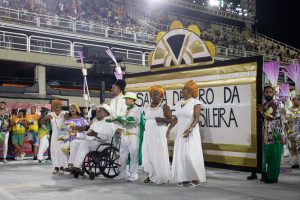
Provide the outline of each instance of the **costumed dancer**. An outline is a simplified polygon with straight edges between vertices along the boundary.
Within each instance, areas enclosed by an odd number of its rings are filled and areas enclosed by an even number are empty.
[[[293,132],[289,136],[291,144],[291,148],[290,146],[291,152],[291,160],[292,168],[299,168],[299,161],[298,154],[297,145],[300,145],[300,111],[299,107],[300,93],[300,64],[298,63],[294,63],[285,67],[283,71],[287,77],[289,77],[295,84],[296,94],[294,98],[292,100],[292,107],[291,111],[293,120],[293,127],[294,125]]]
[[[11,117],[12,131],[12,144],[14,145],[16,153],[16,155],[15,159],[18,160],[23,160],[25,156],[25,154],[23,151],[23,149],[25,134],[27,126],[26,120],[24,118],[26,111],[24,110],[20,110],[16,113],[18,114]]]
[[[140,141],[140,137],[143,133],[144,127],[144,122],[143,115],[140,109],[134,104],[137,99],[137,95],[131,92],[127,92],[124,97],[127,107],[127,111],[124,118],[119,116],[116,118],[112,118],[106,121],[112,122],[115,121],[119,123],[120,127],[116,132],[117,134],[121,134],[120,157],[120,174],[114,179],[118,180],[125,179],[132,182],[138,180],[139,152],[139,148],[141,147]],[[129,178],[127,172],[127,167],[128,157],[130,153],[130,161]]]
[[[8,146],[9,132],[11,128],[10,119],[10,112],[6,107],[6,102],[0,102],[0,139],[0,144],[2,144],[3,150],[3,162],[6,163],[7,163],[7,159],[6,158],[7,156]]]
[[[280,66],[280,62],[278,61],[271,61],[273,62],[268,62],[264,64],[263,69],[263,71],[266,77],[267,77],[271,84],[273,89],[272,99],[277,93],[279,89],[278,84],[277,86],[278,81]],[[262,151],[263,156],[262,160],[263,158],[262,164],[263,164],[262,168],[263,168],[262,172],[261,181],[265,181],[266,179],[266,173],[264,169],[266,165],[265,163],[266,163],[264,159],[265,159],[265,151],[264,153],[265,148],[263,148],[263,153]],[[248,179],[246,180],[252,180],[257,179],[256,171],[252,171],[252,174],[246,178]],[[278,111],[278,116],[280,113],[281,109],[278,109],[278,105],[276,102],[276,111]],[[259,112],[261,112],[262,105],[258,105],[258,108],[260,108],[260,110],[258,109]],[[282,126],[282,121],[281,124]],[[266,98],[265,99],[266,101]],[[274,101],[275,103],[275,100]]]
[[[283,119],[284,134],[286,139],[286,143],[283,146],[283,155],[281,156],[287,157],[289,156],[288,141],[288,132],[289,120],[286,114],[288,110],[291,107],[289,106],[290,100],[290,87],[288,83],[281,83],[279,87],[278,101],[280,106],[279,106],[282,112],[283,117],[284,121]]]
[[[201,102],[196,99],[199,90],[197,84],[191,80],[183,86],[182,93],[183,99],[176,104],[175,109],[175,116],[172,120],[171,125],[169,126],[167,134],[169,135],[170,131],[174,126],[176,137],[175,135],[174,148],[173,158],[172,165],[172,179],[176,181],[178,186],[196,187],[202,182],[206,182],[206,176],[202,148],[199,125],[199,121],[201,106]]]
[[[64,174],[64,168],[67,167],[68,160],[67,156],[62,150],[59,142],[58,141],[58,134],[65,125],[65,114],[62,110],[62,104],[61,100],[53,100],[52,103],[52,111],[41,120],[41,124],[44,125],[46,124],[46,120],[50,120],[52,132],[50,149],[51,153],[52,167],[53,165],[54,169],[53,174]]]
[[[113,85],[111,89],[111,93],[115,96],[114,97],[110,102],[110,106],[112,110],[112,117],[123,116],[125,116],[127,109],[127,108],[124,97],[125,92],[126,82],[125,81],[120,79],[121,80],[117,80]]]
[[[39,140],[39,147],[38,151],[37,158],[40,164],[41,163],[45,162],[43,155],[47,150],[49,146],[49,139],[51,128],[50,120],[49,119],[45,121],[45,124],[41,124],[41,119],[48,114],[49,110],[47,108],[43,107],[42,106],[41,112],[41,116],[39,122],[38,136]]]
[[[58,140],[60,141],[62,151],[68,156],[70,152],[70,146],[72,142],[76,139],[77,135],[83,134],[82,133],[82,132],[87,130],[88,123],[84,118],[80,116],[81,111],[78,105],[74,103],[71,103],[69,107],[69,115],[66,116],[66,118],[65,123],[64,121],[65,126],[62,131],[62,134],[58,136]],[[66,171],[70,171],[70,167],[71,167],[73,163],[75,158],[73,157],[69,157],[69,163],[68,168],[63,169]]]
[[[142,160],[144,171],[148,173],[148,177],[143,181],[146,183],[152,182],[158,184],[167,183],[171,178],[168,148],[167,137],[166,138],[167,129],[167,125],[171,122],[172,116],[171,110],[167,104],[163,104],[164,90],[161,86],[152,86],[149,91],[151,100],[151,104],[146,107],[145,114],[145,128],[143,141],[142,148]]]
[[[300,99],[300,95],[292,98],[292,106],[287,114],[287,116],[289,120],[289,124],[290,126],[288,132],[289,133],[288,136],[290,143],[289,149],[290,151],[290,160],[291,168],[299,168],[299,154],[297,146],[300,144]]]
[[[37,160],[37,156],[39,147],[40,146],[39,142],[38,133],[40,114],[39,116],[36,112],[36,106],[31,106],[30,112],[31,113],[26,115],[25,119],[27,123],[28,127],[27,132],[27,139],[30,144],[31,144],[34,155],[33,160]]]
[[[263,134],[264,140],[263,151],[264,155],[263,168],[263,180],[267,183],[277,183],[280,171],[281,160],[282,148],[284,141],[283,129],[282,122],[282,116],[280,115],[277,102],[274,99],[274,88],[270,86],[266,86],[264,89],[264,95],[265,101],[263,105],[264,106],[258,105],[258,110],[262,116],[264,120],[264,125]]]

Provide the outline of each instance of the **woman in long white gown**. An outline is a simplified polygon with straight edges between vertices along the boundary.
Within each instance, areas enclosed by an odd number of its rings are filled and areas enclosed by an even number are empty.
[[[199,100],[195,99],[198,95],[198,88],[196,84],[192,81],[188,81],[182,90],[183,99],[176,104],[175,109],[175,116],[172,120],[171,124],[168,129],[168,135],[171,129],[176,125],[174,133],[176,133],[174,144],[174,149],[172,165],[172,179],[176,181],[178,186],[183,186],[194,187],[198,186],[200,182],[205,182],[206,178],[203,155],[202,148],[199,125],[199,118],[200,114],[201,104]]]
[[[166,104],[162,104],[162,100],[164,95],[164,90],[159,86],[152,86],[149,91],[151,100],[151,104],[146,108],[145,113],[145,117],[146,121],[143,141],[142,152],[142,160],[144,171],[148,173],[148,177],[143,181],[146,183],[153,182],[157,184],[167,183],[170,179],[170,167],[169,160],[168,147],[166,135],[167,131],[167,124],[169,124],[171,120],[172,116],[169,106]]]
[[[64,172],[64,168],[67,167],[68,161],[67,155],[62,152],[61,147],[58,141],[57,142],[58,133],[64,125],[65,119],[65,114],[62,110],[62,102],[59,100],[53,100],[52,103],[52,112],[42,118],[41,122],[42,126],[46,124],[46,120],[50,120],[52,129],[51,144],[50,149],[51,155],[52,165],[54,168],[53,174],[63,174]]]

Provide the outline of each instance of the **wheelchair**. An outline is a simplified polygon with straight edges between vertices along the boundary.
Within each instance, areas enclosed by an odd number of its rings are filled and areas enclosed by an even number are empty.
[[[85,157],[82,165],[82,169],[80,171],[78,170],[73,171],[74,178],[78,178],[80,175],[82,176],[86,173],[92,181],[95,177],[96,177],[102,174],[104,177],[109,178],[113,178],[119,175],[120,171],[119,172],[119,168],[121,165],[119,163],[120,155],[119,151],[120,147],[120,136],[119,136],[115,134],[112,138],[110,143],[104,143],[99,145],[95,151],[92,151],[88,153]],[[98,150],[103,148],[104,147],[105,147],[102,151]]]

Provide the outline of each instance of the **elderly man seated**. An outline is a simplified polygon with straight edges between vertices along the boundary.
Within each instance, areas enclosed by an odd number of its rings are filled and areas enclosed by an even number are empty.
[[[111,123],[106,122],[105,119],[106,118],[111,114],[111,109],[109,105],[105,104],[103,104],[96,109],[96,118],[91,125],[90,129],[86,132],[86,136],[81,139],[76,139],[72,141],[70,147],[70,151],[69,166],[73,166],[75,171],[81,169],[82,165],[82,164],[87,153],[91,151],[95,151],[100,144],[110,142],[115,132],[115,128],[113,124]]]

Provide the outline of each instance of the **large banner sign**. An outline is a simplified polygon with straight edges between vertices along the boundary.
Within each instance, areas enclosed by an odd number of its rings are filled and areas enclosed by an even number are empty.
[[[199,124],[203,150],[205,161],[222,165],[234,166],[238,168],[248,169],[252,170],[253,168],[260,169],[261,155],[261,147],[260,126],[257,122],[257,114],[256,109],[257,101],[260,97],[257,92],[261,90],[260,70],[261,66],[258,58],[249,58],[234,61],[218,63],[218,66],[208,67],[193,67],[189,68],[157,72],[150,72],[132,75],[126,79],[128,91],[137,92],[138,97],[136,104],[142,109],[150,103],[150,97],[148,92],[148,88],[153,85],[160,85],[164,87],[166,91],[163,101],[169,105],[173,112],[176,104],[182,97],[181,90],[185,82],[192,79],[199,85],[199,99],[202,105]],[[171,141],[169,146],[170,152],[170,156],[172,156],[172,149],[173,142]],[[170,139],[174,139],[174,135]]]

